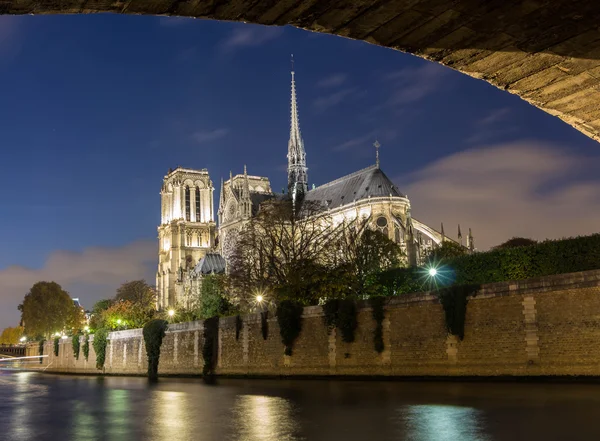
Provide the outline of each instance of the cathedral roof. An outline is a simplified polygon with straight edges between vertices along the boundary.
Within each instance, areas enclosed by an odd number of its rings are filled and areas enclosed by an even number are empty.
[[[329,208],[334,209],[350,203],[371,197],[404,197],[393,183],[377,165],[373,165],[308,191],[305,196],[305,200],[320,201],[326,202]]]
[[[208,253],[202,258],[201,258],[194,270],[197,274],[203,275],[217,273],[215,274],[225,273],[225,260],[220,254],[214,253]]]

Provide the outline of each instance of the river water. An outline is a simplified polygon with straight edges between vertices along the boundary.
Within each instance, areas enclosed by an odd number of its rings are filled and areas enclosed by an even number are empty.
[[[457,382],[410,382],[274,380],[219,380],[217,385],[206,385],[195,379],[161,379],[158,384],[149,385],[144,378],[62,376],[37,373],[0,371],[0,440],[78,440],[174,440],[223,441],[231,440],[258,441],[333,440],[455,441],[538,440],[551,441],[600,440],[600,384],[463,383]]]

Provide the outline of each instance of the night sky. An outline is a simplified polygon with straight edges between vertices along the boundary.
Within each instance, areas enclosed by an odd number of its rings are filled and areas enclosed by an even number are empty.
[[[455,236],[458,222],[464,232],[472,226],[477,248],[486,249],[516,235],[544,239],[598,232],[600,223],[599,145],[563,122],[490,85],[419,58],[364,43],[287,28],[268,28],[242,24],[169,18],[105,15],[0,17],[0,77],[4,86],[0,106],[1,185],[0,328],[18,324],[17,304],[37,280],[56,280],[89,309],[96,300],[113,296],[115,288],[124,281],[145,278],[154,283],[162,179],[170,167],[207,168],[217,190],[221,177],[242,172],[245,163],[250,174],[270,177],[275,192],[286,185],[286,158],[289,129],[290,53],[295,57],[300,120],[309,165],[309,185],[318,185],[375,163],[374,140],[380,140],[382,168],[411,199],[414,217]]]

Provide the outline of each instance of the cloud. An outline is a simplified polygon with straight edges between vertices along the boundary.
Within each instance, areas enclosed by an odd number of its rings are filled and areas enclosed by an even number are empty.
[[[376,131],[372,131],[367,134],[366,135],[350,139],[342,143],[337,145],[332,148],[333,151],[345,151],[353,148],[359,146],[367,147],[374,143],[376,135]]]
[[[327,109],[335,106],[339,104],[347,98],[351,96],[356,92],[356,88],[346,88],[348,89],[343,89],[331,94],[317,98],[313,104],[315,108],[319,111],[323,111]]]
[[[477,125],[483,125],[485,126],[494,124],[505,120],[510,112],[510,108],[504,107],[504,108],[494,109],[489,114],[477,121]]]
[[[11,59],[19,53],[21,49],[20,35],[21,27],[21,17],[2,15],[0,18],[0,57],[4,59]]]
[[[465,142],[469,144],[482,143],[488,143],[511,134],[515,134],[519,128],[515,125],[499,124],[506,121],[510,114],[510,108],[503,108],[495,109],[485,116],[475,121],[473,133],[465,139]]]
[[[19,266],[13,266],[0,270],[0,327],[14,326],[20,321],[20,314],[17,308],[33,284],[39,281],[56,281],[74,297],[79,297],[84,307],[91,308],[96,301],[113,296],[117,287],[126,281],[144,278],[150,283],[154,285],[154,274],[156,270],[156,241],[139,241],[120,247],[108,248],[100,247],[86,248],[82,252],[62,251],[54,251],[48,258],[42,268],[36,269]]]
[[[406,192],[411,200],[414,216],[434,228],[439,228],[440,222],[444,222],[446,232],[456,234],[457,224],[461,224],[463,233],[472,226],[477,249],[487,249],[514,236],[530,237],[539,240],[572,236],[597,232],[600,218],[600,178],[587,179],[600,165],[600,158],[580,156],[558,146],[532,141],[520,141],[464,151],[438,160],[405,179],[396,179],[402,191]]]
[[[280,36],[283,31],[281,27],[241,24],[236,26],[231,34],[226,39],[221,42],[221,46],[222,50],[230,52],[243,47],[252,47],[259,46]]]
[[[193,134],[192,137],[196,142],[200,144],[216,140],[225,136],[229,133],[229,129],[224,128],[220,128],[210,131],[198,131]]]
[[[434,93],[442,84],[442,80],[449,70],[441,65],[430,62],[427,62],[421,66],[413,68],[407,68],[397,71],[385,74],[384,78],[390,86],[389,97],[383,107],[400,106],[417,102]]]
[[[341,85],[346,81],[347,75],[342,73],[337,73],[339,74],[334,74],[322,79],[317,82],[317,86],[325,88],[332,87],[337,87]]]

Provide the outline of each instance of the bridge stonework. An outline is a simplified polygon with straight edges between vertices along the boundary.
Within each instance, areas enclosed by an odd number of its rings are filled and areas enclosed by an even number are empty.
[[[600,270],[519,281],[486,285],[468,301],[464,341],[447,334],[443,309],[436,296],[430,293],[406,295],[391,299],[385,309],[383,332],[385,350],[380,354],[375,351],[373,340],[375,325],[370,308],[364,305],[358,309],[358,326],[353,343],[344,343],[336,330],[329,332],[324,325],[322,308],[318,306],[308,307],[304,310],[302,332],[294,345],[292,357],[285,356],[276,317],[270,313],[267,339],[263,339],[260,314],[242,316],[242,329],[236,332],[236,317],[220,319],[217,374],[240,376],[536,376],[600,376]],[[162,345],[159,369],[160,375],[199,375],[202,371],[203,321],[171,324]],[[111,333],[105,369],[106,374],[145,375],[147,367],[146,354],[141,329]],[[85,373],[98,374],[92,345],[89,360],[74,360],[70,339],[60,341],[59,357],[53,355],[53,342],[47,342],[43,353],[50,355],[39,367],[51,372]],[[29,346],[28,355],[37,355],[37,343]]]
[[[368,0],[212,0],[128,0],[114,1],[70,0],[57,2],[53,0],[8,0],[0,3],[0,14],[73,14],[106,12],[127,14],[168,15],[243,22],[277,26],[290,25],[309,30],[361,40],[413,54],[442,64],[516,94],[533,105],[559,118],[595,140],[600,140],[600,12],[597,0],[548,0],[511,2],[498,0]]]

